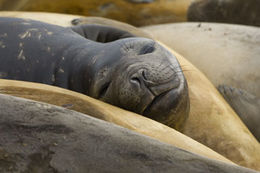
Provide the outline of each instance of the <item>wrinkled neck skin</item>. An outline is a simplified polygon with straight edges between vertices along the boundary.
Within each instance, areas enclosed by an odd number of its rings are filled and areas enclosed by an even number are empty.
[[[78,42],[73,43],[71,47],[64,51],[64,56],[66,60],[66,56],[70,57],[74,57],[69,59],[62,64],[62,63],[58,66],[67,66],[66,70],[67,69],[69,69],[69,73],[65,74],[68,81],[67,82],[68,89],[82,93],[87,95],[92,96],[89,91],[90,91],[90,83],[92,82],[96,72],[98,70],[94,63],[100,55],[103,50],[104,45],[100,43],[85,39],[82,40],[78,40]],[[59,78],[63,78],[60,75]]]
[[[119,50],[120,48],[116,49],[115,44],[108,44],[100,43],[89,40],[82,44],[77,44],[82,46],[73,47],[67,51],[72,53],[74,58],[65,64],[70,65],[70,73],[68,76],[69,89],[85,94],[98,99],[100,98],[100,92],[99,94],[100,85],[109,81],[112,79],[111,72],[114,68],[121,57]]]
[[[87,51],[83,49],[79,49],[76,54],[71,64],[73,73],[69,76],[70,85],[70,89],[80,92],[103,101],[137,113],[142,114],[170,126],[181,130],[183,125],[189,114],[189,103],[187,83],[177,60],[171,53],[152,40],[143,38],[128,38],[106,43],[89,43]]]

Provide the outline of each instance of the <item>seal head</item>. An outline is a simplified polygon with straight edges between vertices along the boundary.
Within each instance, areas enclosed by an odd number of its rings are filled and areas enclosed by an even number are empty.
[[[149,39],[135,37],[137,38],[128,38],[118,40],[104,44],[102,51],[95,56],[103,58],[96,58],[93,64],[95,67],[87,70],[86,74],[94,74],[91,78],[91,82],[86,84],[88,95],[120,107],[146,116],[180,130],[188,116],[189,112],[189,103],[187,83],[177,60],[171,53],[154,41]],[[88,71],[95,68],[95,71]]]

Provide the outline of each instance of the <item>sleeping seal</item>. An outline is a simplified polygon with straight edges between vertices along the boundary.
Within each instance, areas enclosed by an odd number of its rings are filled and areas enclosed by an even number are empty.
[[[173,48],[184,56],[200,69],[211,81],[219,90],[226,100],[244,122],[258,140],[259,142],[260,140],[260,75],[259,67],[260,63],[259,53],[260,55],[260,31],[257,27],[237,25],[225,24],[203,23],[182,23],[178,24],[169,24],[145,27],[145,30],[148,31],[161,41]]]
[[[122,173],[120,172],[131,173],[135,172],[142,173],[152,172],[177,173],[200,173],[204,172],[211,173],[258,173],[256,171],[232,164],[229,164],[198,155],[164,143],[115,125],[89,116],[84,114],[48,104],[0,94],[0,143],[1,147],[0,152],[0,172],[5,173],[23,172],[30,173],[40,172],[51,173],[84,173],[89,172],[96,173],[105,172]]]
[[[221,85],[217,87],[219,88],[218,89],[225,99],[235,111],[248,128],[260,143],[260,98],[250,93],[245,90],[226,85]]]
[[[212,22],[224,23],[239,24],[256,26],[260,26],[260,22],[259,18],[260,14],[259,5],[260,7],[260,1],[258,0],[246,0],[248,1],[242,0],[193,0],[188,8],[187,13],[187,17],[188,21]]]
[[[66,28],[37,21],[11,18],[0,18],[0,78],[7,79],[11,79],[35,82],[57,86],[79,92],[131,111],[144,115],[159,121],[177,129],[181,129],[183,124],[187,118],[189,111],[189,101],[187,85],[186,81],[179,64],[175,56],[154,41],[149,39],[141,38],[126,38],[134,36],[127,32],[109,27],[94,25],[81,25],[69,28]]]
[[[185,126],[183,133],[204,144],[216,151],[227,157],[236,163],[244,166],[259,170],[260,154],[259,144],[244,125],[234,112],[220,95],[210,81],[205,76],[205,75],[183,57],[165,45],[162,45],[168,50],[174,54],[179,61],[181,66],[185,68],[183,71],[189,85],[190,109],[190,114]],[[153,122],[143,117],[146,121],[142,122],[131,116],[135,114],[125,111],[117,111],[118,109],[111,109],[106,106],[99,106],[95,108],[98,112],[93,113],[92,105],[98,105],[94,102],[87,102],[77,98],[76,103],[72,101],[73,105],[81,102],[87,106],[84,108],[84,105],[80,106],[80,109],[88,109],[83,113],[86,113],[96,117],[100,115],[105,120],[136,131],[143,134],[157,138],[164,138],[163,142],[170,143],[166,140],[174,140],[174,142],[180,142],[171,135],[171,139],[165,135],[163,136],[159,134],[160,132],[164,133],[171,134],[168,130],[164,130],[161,126],[154,123],[149,125],[145,122]],[[73,19],[73,17],[68,15],[44,13],[36,13],[22,12],[8,13],[4,12],[3,15],[16,16],[33,19],[41,20],[45,22],[50,22],[59,25],[66,26],[70,26],[69,21]],[[27,98],[35,99],[35,95],[38,97],[35,92],[29,96],[28,90],[21,94],[22,91],[15,87],[13,81],[9,81],[5,88],[10,86],[9,91],[13,91],[12,95],[20,96]],[[71,106],[69,101],[63,96],[64,99],[59,101],[59,99],[51,101],[57,102],[60,106],[65,104],[59,102],[66,102],[65,105]],[[45,94],[45,96],[41,96],[41,101],[52,103],[54,102],[49,102],[50,98],[47,98],[48,94],[43,91],[39,92]],[[33,88],[36,84],[23,85],[27,82],[18,82],[22,84],[21,88]],[[114,21],[111,25],[107,22],[108,26],[119,27]],[[106,18],[102,23],[95,21],[91,24],[101,24],[106,23]],[[119,29],[132,32],[132,29],[122,28],[120,25]],[[49,86],[44,89],[52,92],[50,88],[54,88],[56,87]],[[21,91],[14,94],[14,89]],[[199,150],[201,149],[198,145],[196,148]],[[55,97],[52,93],[51,98]],[[67,91],[61,88],[60,88],[60,90]],[[187,145],[192,143],[186,142]]]

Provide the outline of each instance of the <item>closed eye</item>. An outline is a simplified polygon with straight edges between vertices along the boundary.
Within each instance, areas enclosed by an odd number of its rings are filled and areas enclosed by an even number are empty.
[[[155,48],[154,45],[145,45],[140,51],[138,55],[142,55],[147,54],[154,52]]]

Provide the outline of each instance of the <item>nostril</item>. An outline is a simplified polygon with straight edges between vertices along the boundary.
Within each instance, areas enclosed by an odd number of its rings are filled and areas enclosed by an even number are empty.
[[[139,78],[137,77],[132,77],[130,80],[131,82],[136,84],[141,85],[141,82]]]
[[[154,45],[145,45],[140,51],[138,55],[148,54],[154,52],[155,48]]]
[[[147,78],[145,74],[145,71],[142,71],[142,73],[143,79],[147,81]]]

